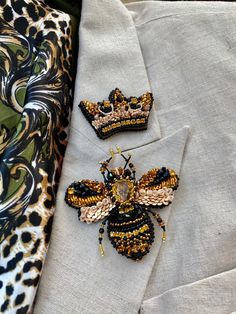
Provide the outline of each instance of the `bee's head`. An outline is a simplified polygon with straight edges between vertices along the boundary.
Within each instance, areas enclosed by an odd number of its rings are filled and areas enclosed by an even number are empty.
[[[129,154],[127,158],[123,153],[122,153],[120,149],[117,149],[117,151],[122,157],[125,161],[124,167],[118,167],[111,169],[107,168],[110,162],[114,157],[115,156],[114,151],[110,158],[104,161],[100,162],[101,166],[100,167],[100,171],[102,174],[104,178],[105,183],[111,183],[115,181],[115,180],[128,179],[134,179],[135,170],[134,166],[131,162],[130,164],[131,155]]]

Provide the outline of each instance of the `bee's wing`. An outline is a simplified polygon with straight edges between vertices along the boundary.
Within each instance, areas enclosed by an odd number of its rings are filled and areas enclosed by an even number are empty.
[[[172,201],[174,197],[174,190],[177,190],[179,180],[178,176],[173,169],[168,169],[164,167],[160,168],[156,168],[152,169],[142,176],[138,182],[137,188],[136,198],[136,202],[139,204],[152,207],[161,207],[168,206]]]
[[[104,184],[100,182],[91,180],[83,180],[81,181],[77,181],[73,183],[67,188],[65,196],[65,200],[68,205],[74,208],[78,209],[79,219],[84,222],[89,223],[96,222],[108,216],[113,207],[114,207],[111,201],[110,197],[107,196],[106,189]]]

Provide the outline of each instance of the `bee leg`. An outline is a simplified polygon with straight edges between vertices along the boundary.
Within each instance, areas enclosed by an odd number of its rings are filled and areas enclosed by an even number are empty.
[[[166,238],[166,230],[165,223],[164,221],[158,213],[155,213],[150,210],[148,210],[154,217],[157,221],[159,225],[162,229],[163,230],[162,235],[162,241],[165,242]]]
[[[129,166],[132,172],[132,177],[130,177],[134,180],[136,180],[136,169],[133,164],[134,163],[129,163]]]
[[[101,172],[105,183],[109,182],[108,181],[107,177],[105,175],[105,171],[107,171],[107,176],[109,176],[110,172],[108,168],[108,165],[110,161],[111,161],[113,157],[110,157],[110,158],[104,161],[101,161],[100,164],[101,165],[100,168],[100,172]]]
[[[109,182],[108,181],[105,175],[105,172],[102,172],[102,175],[105,183]]]
[[[106,224],[106,219],[100,224],[99,235],[99,239],[98,237],[99,243],[99,248],[101,256],[104,256],[105,254],[104,248],[102,244],[104,231],[104,228]]]
[[[132,170],[132,179],[135,180],[136,180],[136,175],[135,177],[136,173],[136,170]]]

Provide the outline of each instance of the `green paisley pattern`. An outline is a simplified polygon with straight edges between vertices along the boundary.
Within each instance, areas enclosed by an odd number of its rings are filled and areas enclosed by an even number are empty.
[[[32,309],[32,304],[40,276],[49,240],[53,216],[57,186],[67,141],[67,131],[71,107],[71,34],[70,19],[68,15],[50,8],[40,2],[29,0],[0,0],[0,132],[0,301],[0,313],[30,313]]]
[[[27,39],[21,36],[13,29],[1,20],[0,30],[1,34],[0,59],[1,87],[1,92],[0,104],[1,116],[0,120],[1,126],[1,138],[0,147],[1,161],[0,174],[1,190],[0,188],[1,206],[0,219],[1,223],[0,240],[3,241],[6,236],[10,231],[17,217],[22,214],[22,210],[24,210],[28,203],[32,192],[28,187],[29,183],[33,187],[34,183],[33,180],[30,153],[24,138],[31,136],[29,127],[27,136],[27,131],[26,124],[27,114],[24,110],[24,106],[27,84],[30,76],[33,58],[33,47]],[[18,207],[15,205],[19,197]]]

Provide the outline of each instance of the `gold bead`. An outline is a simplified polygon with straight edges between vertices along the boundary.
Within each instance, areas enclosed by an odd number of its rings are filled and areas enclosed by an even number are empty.
[[[166,233],[167,232],[163,231],[162,236],[162,241],[165,242],[166,240]]]
[[[109,151],[112,158],[114,158],[115,154],[113,149],[110,149]]]
[[[102,244],[99,244],[99,248],[101,256],[104,256],[105,254],[104,249]]]
[[[121,154],[122,152],[121,148],[118,146],[116,148],[118,153]]]

